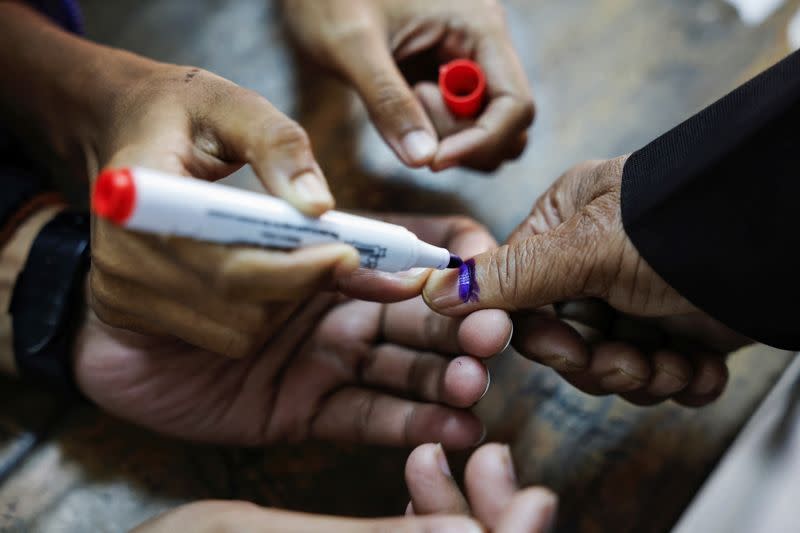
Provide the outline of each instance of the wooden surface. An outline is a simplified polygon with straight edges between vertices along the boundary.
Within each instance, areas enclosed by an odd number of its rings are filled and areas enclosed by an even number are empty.
[[[593,0],[507,1],[511,29],[536,93],[539,110],[530,148],[519,162],[506,166],[492,179],[457,170],[438,175],[404,170],[380,141],[353,96],[312,68],[299,66],[286,44],[273,7],[263,0],[84,1],[91,37],[163,60],[202,66],[259,91],[309,129],[316,151],[342,205],[410,211],[463,212],[482,219],[501,239],[527,212],[538,193],[573,162],[630,151],[720,95],[785,53],[785,25],[800,3],[794,0],[759,28],[744,27],[730,7],[717,0]],[[85,406],[72,406],[6,379],[0,382],[0,461],[22,460],[0,478],[0,531],[124,531],[158,511],[198,498],[242,498],[266,505],[340,514],[379,515],[402,513],[406,502],[401,470],[408,451],[320,444],[248,450],[192,445],[148,433]],[[493,389],[476,409],[490,425],[490,438],[510,441],[524,482],[549,485],[562,496],[559,531],[665,531],[670,527],[745,420],[785,366],[789,355],[759,346],[731,356],[732,380],[723,398],[708,408],[693,410],[670,405],[640,409],[610,397],[594,398],[578,393],[552,373],[509,352],[493,360]],[[247,172],[236,177],[240,184],[253,185]]]

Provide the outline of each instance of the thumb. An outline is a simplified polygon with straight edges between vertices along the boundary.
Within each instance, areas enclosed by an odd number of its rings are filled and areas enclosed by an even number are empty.
[[[207,128],[222,146],[220,150],[222,158],[250,164],[267,190],[274,195],[283,198],[305,214],[316,216],[332,208],[334,201],[324,176],[313,154],[309,138],[304,129],[258,94],[240,87],[231,90],[235,97],[220,99],[212,105],[207,116],[197,120],[207,123],[195,126],[195,136],[202,136]]]
[[[597,242],[603,240],[598,234],[598,228],[591,216],[579,214],[551,231],[543,234],[533,234],[467,260],[459,270],[437,271],[431,274],[423,291],[424,300],[433,310],[445,315],[460,316],[478,309],[491,308],[512,311],[536,308],[559,301],[585,295],[590,277],[604,261],[598,252]]]
[[[340,50],[342,59],[340,68],[345,76],[362,98],[372,120],[384,139],[405,164],[412,167],[424,166],[432,161],[438,147],[438,143],[435,130],[423,107],[399,70],[386,42],[378,31],[364,31],[357,39],[353,39],[345,45],[351,50]]]

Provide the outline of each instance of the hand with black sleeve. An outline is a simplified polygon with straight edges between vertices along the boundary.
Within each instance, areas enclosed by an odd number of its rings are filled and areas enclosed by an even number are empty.
[[[800,56],[797,52],[629,157],[583,163],[566,172],[536,203],[529,217],[511,234],[507,245],[475,257],[472,272],[433,274],[424,290],[427,303],[438,312],[456,317],[484,307],[516,311],[514,345],[523,353],[553,367],[582,389],[594,393],[620,393],[636,403],[651,403],[672,397],[687,405],[701,405],[719,396],[727,379],[723,354],[754,340],[785,349],[800,349],[796,307],[800,292],[796,277],[800,267],[795,204],[800,192],[797,118],[800,114]]]

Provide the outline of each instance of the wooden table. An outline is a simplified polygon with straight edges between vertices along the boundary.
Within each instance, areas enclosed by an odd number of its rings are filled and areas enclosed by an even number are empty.
[[[539,111],[529,150],[520,161],[502,168],[492,180],[457,169],[440,175],[403,170],[369,126],[362,108],[342,87],[308,66],[299,66],[286,44],[273,6],[263,0],[85,1],[89,33],[95,39],[164,60],[201,66],[255,89],[308,128],[318,155],[341,205],[411,211],[468,213],[484,221],[500,239],[526,214],[537,194],[573,162],[627,153],[785,54],[785,26],[800,0],[790,1],[762,26],[744,27],[730,7],[718,0],[564,0],[507,2],[511,29],[536,92]],[[243,498],[267,505],[341,514],[380,515],[401,513],[407,500],[401,474],[407,451],[322,444],[249,450],[191,445],[157,436],[110,417],[89,406],[75,406],[4,379],[0,388],[0,460],[16,466],[0,474],[0,531],[124,531],[157,512],[199,498]],[[510,441],[524,482],[550,485],[561,495],[560,531],[667,531],[749,415],[788,362],[789,355],[759,346],[730,356],[732,379],[725,396],[710,407],[695,411],[670,404],[640,409],[612,397],[594,398],[578,393],[549,371],[508,351],[492,363],[493,388],[476,409],[490,426],[490,438]],[[235,180],[252,185],[252,176],[243,172]]]

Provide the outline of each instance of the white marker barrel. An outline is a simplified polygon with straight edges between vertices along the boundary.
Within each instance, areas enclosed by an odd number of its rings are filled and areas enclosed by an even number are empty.
[[[92,196],[92,209],[98,215],[128,229],[155,234],[180,236],[210,242],[288,249],[333,242],[341,242],[355,247],[360,253],[362,267],[394,272],[420,267],[443,269],[451,264],[451,255],[448,250],[425,243],[404,227],[331,210],[318,218],[307,217],[284,201],[274,197],[187,177],[177,176],[139,167],[104,170],[98,177]]]

